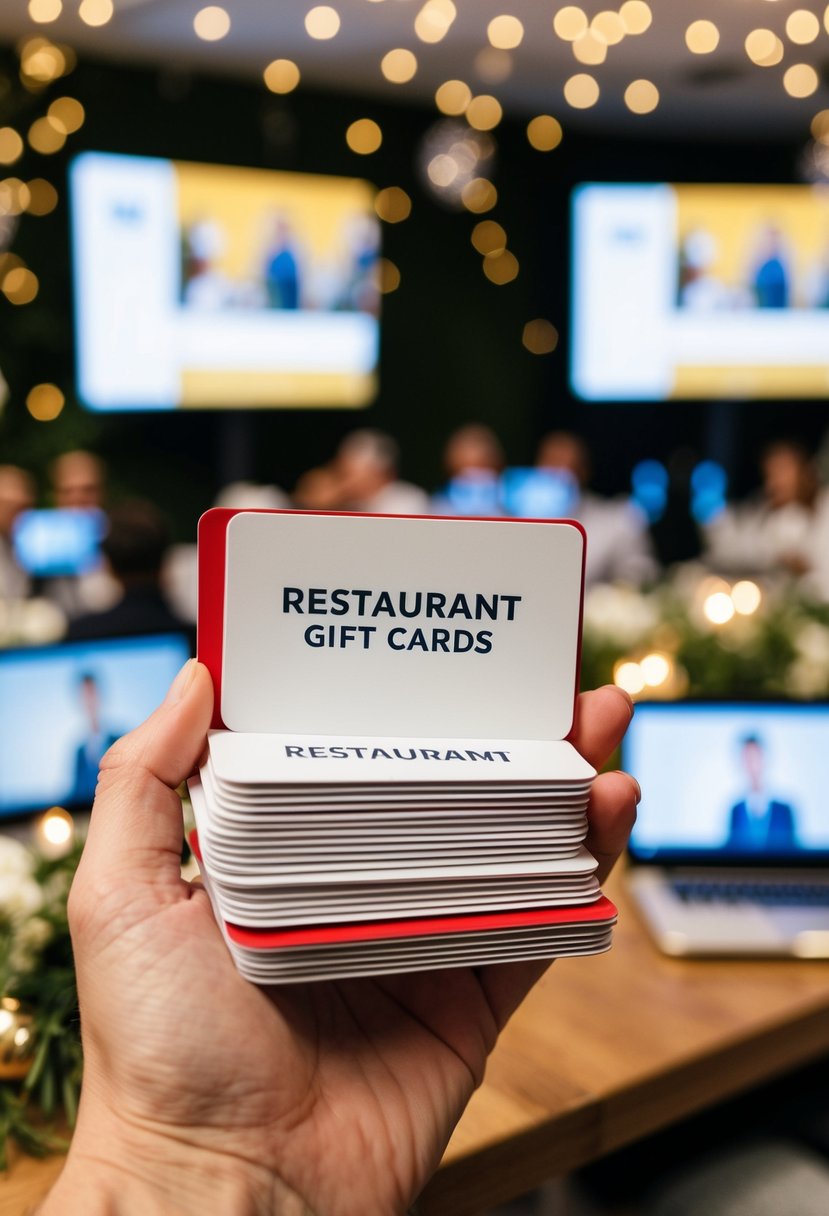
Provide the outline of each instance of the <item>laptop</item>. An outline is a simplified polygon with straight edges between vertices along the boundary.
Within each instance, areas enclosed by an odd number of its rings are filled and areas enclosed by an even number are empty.
[[[191,652],[186,634],[171,633],[78,642],[0,651],[0,825],[57,806],[72,809],[88,809],[93,799],[100,757],[116,739],[142,722],[163,699],[170,684]]]
[[[829,702],[680,701],[639,703],[623,746],[622,766],[638,778],[643,794],[630,844],[629,886],[650,932],[663,952],[679,956],[761,956],[829,958]]]

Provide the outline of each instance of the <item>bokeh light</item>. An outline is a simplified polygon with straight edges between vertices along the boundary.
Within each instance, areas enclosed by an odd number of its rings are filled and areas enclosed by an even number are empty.
[[[579,6],[565,6],[557,11],[553,19],[553,28],[558,37],[565,41],[573,41],[584,33],[588,28],[589,24],[587,16]]]
[[[421,41],[428,43],[437,43],[443,39],[457,16],[457,9],[452,0],[428,0],[417,14],[414,24],[415,33]]]
[[[31,147],[37,152],[44,155],[54,154],[62,149],[66,141],[66,134],[51,122],[47,115],[35,120],[29,129],[28,136],[28,141]]]
[[[25,145],[23,140],[17,131],[7,126],[0,128],[0,164],[7,165],[15,163],[23,153]]]
[[[474,213],[482,213],[492,209],[497,203],[497,190],[491,181],[482,177],[475,177],[464,185],[461,192],[461,200],[464,207]]]
[[[595,78],[585,73],[580,73],[571,77],[564,83],[563,90],[564,98],[571,107],[578,109],[586,109],[597,103],[600,93],[599,86]]]
[[[591,66],[596,66],[604,63],[607,55],[607,43],[591,31],[588,30],[572,42],[573,55],[580,63]]]
[[[529,352],[538,355],[542,355],[552,353],[558,345],[559,339],[559,333],[555,326],[548,320],[541,318],[537,318],[527,322],[523,328],[522,343]]]
[[[275,94],[287,94],[294,90],[300,82],[300,69],[291,59],[280,58],[272,61],[264,68],[263,76],[266,87]]]
[[[651,81],[644,79],[632,81],[625,90],[624,100],[627,107],[635,114],[646,114],[652,112],[657,106],[659,102],[659,91]]]
[[[703,603],[703,613],[707,620],[713,624],[718,625],[725,624],[732,619],[735,613],[735,607],[730,594],[725,591],[715,591],[707,596]]]
[[[375,275],[375,280],[378,290],[383,294],[389,294],[399,288],[401,280],[401,273],[395,263],[386,258],[380,258],[376,264]]]
[[[33,22],[42,24],[49,23],[55,20],[59,17],[62,10],[62,0],[29,0],[28,9],[28,13],[30,18]]]
[[[67,135],[74,133],[80,129],[85,120],[85,113],[83,105],[76,99],[69,97],[62,97],[54,100],[49,106],[47,113],[48,120],[57,130]]]
[[[803,64],[790,65],[784,74],[783,81],[784,88],[790,96],[800,99],[810,96],[818,89],[819,79],[817,72],[811,65]]]
[[[339,14],[333,7],[323,5],[314,7],[307,12],[305,19],[305,29],[309,36],[317,40],[327,40],[335,37],[339,30],[341,24]]]
[[[471,89],[464,81],[452,79],[445,82],[438,87],[435,94],[435,100],[437,107],[442,113],[452,116],[458,116],[464,113],[472,97]]]
[[[751,615],[758,610],[762,601],[762,593],[758,585],[750,580],[739,580],[731,590],[731,598],[736,612],[741,615]]]
[[[483,271],[487,278],[496,285],[503,285],[512,281],[519,275],[519,265],[517,258],[507,249],[499,252],[485,255],[483,262]]]
[[[693,54],[707,54],[713,52],[719,44],[720,36],[717,26],[709,20],[698,20],[691,23],[688,27],[685,34],[685,41],[688,48]]]
[[[624,660],[617,663],[614,668],[613,678],[616,685],[633,697],[639,694],[644,690],[646,683],[640,664],[631,660]]]
[[[750,60],[758,66],[771,67],[779,63],[783,58],[784,48],[782,41],[770,29],[758,28],[751,31],[746,37],[744,44],[746,52]]]
[[[30,214],[37,216],[45,216],[54,210],[58,202],[58,192],[52,184],[43,178],[35,178],[28,182],[29,200],[26,209]]]
[[[619,15],[626,32],[631,35],[639,35],[645,33],[652,23],[652,12],[648,4],[641,0],[626,0],[619,9]]]
[[[31,416],[38,421],[51,421],[58,417],[65,405],[65,397],[61,390],[55,385],[51,383],[41,383],[33,387],[29,392],[26,398],[26,407]]]
[[[503,227],[498,223],[492,220],[484,220],[478,222],[473,229],[470,238],[474,248],[482,255],[500,252],[506,248],[507,240],[507,235]]]
[[[466,110],[466,119],[470,126],[479,131],[488,131],[497,126],[504,114],[500,103],[494,96],[487,94],[481,94],[472,98]]]
[[[395,48],[384,55],[381,62],[381,70],[383,75],[389,82],[400,84],[407,83],[415,76],[417,69],[417,59],[413,52],[404,48]]]
[[[561,125],[557,119],[549,115],[538,115],[529,122],[527,128],[527,138],[532,147],[539,151],[547,152],[556,148],[562,142],[563,134]]]
[[[113,16],[114,9],[112,0],[82,0],[78,11],[81,19],[88,25],[92,27],[98,27],[107,24]]]
[[[658,687],[666,682],[671,674],[672,668],[672,662],[669,657],[659,652],[651,652],[638,662],[645,685],[652,687]]]
[[[811,43],[818,37],[820,30],[820,23],[816,15],[809,10],[799,9],[789,14],[785,27],[786,34],[790,41],[796,44],[803,45]]]
[[[0,283],[0,287],[11,304],[18,305],[25,305],[32,302],[37,296],[39,288],[39,282],[34,273],[24,266],[17,266],[7,271]]]
[[[346,132],[346,141],[350,149],[357,154],[364,155],[370,154],[378,150],[382,143],[382,132],[380,127],[373,119],[363,118],[352,122]]]
[[[193,27],[197,36],[204,41],[218,41],[224,38],[229,33],[231,22],[228,12],[222,7],[213,5],[205,7],[197,12],[193,20]]]
[[[510,15],[499,15],[492,19],[487,26],[487,34],[489,41],[493,47],[504,50],[511,50],[520,45],[524,36],[524,27],[522,23],[517,17]]]
[[[412,205],[410,196],[401,187],[391,186],[380,190],[375,199],[375,210],[379,218],[387,223],[398,223],[408,218],[411,212]]]

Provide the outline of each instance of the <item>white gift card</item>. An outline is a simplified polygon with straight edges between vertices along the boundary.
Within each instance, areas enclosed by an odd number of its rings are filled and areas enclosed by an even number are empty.
[[[573,522],[447,519],[243,511],[207,513],[200,524],[200,655],[211,669],[218,690],[221,721],[232,731],[337,735],[547,740],[564,739],[572,725],[578,665],[585,535]]]

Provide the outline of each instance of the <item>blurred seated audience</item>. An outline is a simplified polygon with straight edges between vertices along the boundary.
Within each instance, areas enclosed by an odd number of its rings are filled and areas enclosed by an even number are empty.
[[[567,471],[575,478],[578,490],[570,515],[584,526],[587,534],[586,559],[586,584],[617,581],[638,585],[654,579],[658,571],[645,516],[636,505],[626,498],[610,500],[599,497],[588,489],[591,468],[589,452],[584,441],[573,433],[559,431],[549,433],[539,443],[536,467]]]
[[[309,471],[300,478],[293,495],[294,505],[306,510],[367,512],[396,515],[418,515],[430,513],[429,496],[417,486],[398,479],[399,448],[395,440],[381,431],[367,428],[355,431],[344,438],[333,460],[327,465]]]
[[[778,439],[765,448],[760,458],[761,484],[760,491],[743,503],[728,507],[706,527],[706,559],[713,568],[726,575],[785,575],[804,578],[804,586],[820,590],[829,599],[829,488],[820,486],[816,459],[801,442],[789,439]]]
[[[186,632],[193,644],[193,633],[190,623],[184,620],[171,609],[162,590],[161,573],[164,558],[170,543],[168,528],[162,515],[151,502],[135,499],[115,507],[110,514],[109,531],[102,545],[107,564],[121,591],[119,600],[106,611],[88,613],[71,620],[67,634],[69,639],[82,639],[177,631]]]
[[[31,581],[29,575],[19,566],[14,555],[12,540],[12,529],[15,520],[20,513],[34,507],[36,499],[36,489],[33,477],[24,469],[11,465],[0,465],[0,600],[16,600],[26,598],[31,592]]]
[[[54,506],[61,509],[104,510],[106,502],[106,466],[100,458],[88,451],[77,449],[62,454],[49,465],[51,496]],[[102,567],[79,575],[66,575],[47,579],[42,588],[43,594],[55,603],[70,620],[85,614],[103,611],[113,606],[120,593],[117,582],[106,568]]]

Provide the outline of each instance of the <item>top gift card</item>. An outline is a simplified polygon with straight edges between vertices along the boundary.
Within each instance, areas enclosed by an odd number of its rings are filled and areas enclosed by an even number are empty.
[[[240,732],[547,740],[562,740],[571,730],[578,673],[585,541],[581,526],[570,521],[495,520],[259,511],[209,510],[199,524],[199,658],[210,668],[216,692],[215,726]]]

